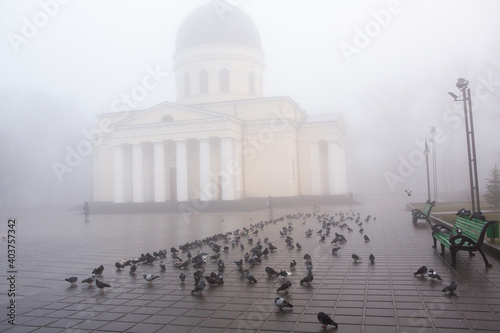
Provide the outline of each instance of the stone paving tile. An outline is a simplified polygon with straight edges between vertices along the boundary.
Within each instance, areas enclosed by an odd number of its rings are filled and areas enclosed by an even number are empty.
[[[1,332],[16,333],[27,333],[32,332],[39,329],[38,327],[23,326],[17,325],[18,326],[11,327],[7,326],[4,330],[3,326]]]
[[[109,323],[106,321],[101,321],[91,320],[89,319],[72,326],[72,329],[77,330],[96,330],[105,325]]]
[[[137,333],[152,333],[156,332],[161,329],[164,325],[158,324],[157,324],[140,323],[130,328],[126,331],[124,332]]]
[[[107,324],[99,328],[99,330],[104,331],[112,331],[123,332],[129,329],[135,325],[137,323],[123,322],[116,321],[112,321]]]
[[[434,328],[430,327],[412,326],[401,326],[400,324],[399,328],[400,332],[403,333],[431,333],[435,332]]]

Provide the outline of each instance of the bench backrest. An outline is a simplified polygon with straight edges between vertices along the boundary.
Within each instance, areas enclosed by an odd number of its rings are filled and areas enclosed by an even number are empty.
[[[429,215],[429,212],[434,205],[435,204],[432,204],[426,203],[424,208],[423,212],[426,216]]]
[[[486,227],[494,221],[483,221],[478,219],[466,217],[462,217],[458,216],[456,220],[451,234],[454,236],[458,234],[458,228],[460,228],[462,235],[466,236],[476,242],[476,244],[481,245],[483,241],[486,231]]]

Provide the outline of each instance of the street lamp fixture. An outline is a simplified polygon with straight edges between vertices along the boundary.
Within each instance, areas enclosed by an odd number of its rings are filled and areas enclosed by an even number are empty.
[[[456,86],[458,89],[462,91],[468,87],[469,81],[463,78],[459,78],[457,81]]]
[[[450,92],[448,94],[453,97],[455,101],[462,101],[464,106],[465,124],[467,142],[469,169],[472,212],[480,212],[480,199],[478,182],[477,165],[475,146],[474,132],[473,125],[472,106],[470,88],[468,88],[469,81],[463,78],[459,78],[457,81],[456,86],[462,93],[462,98],[458,100],[458,96]]]
[[[427,203],[429,203],[431,202],[430,189],[430,183],[429,172],[429,168],[428,157],[430,152],[428,147],[427,140],[426,138],[425,140],[425,145],[424,154],[426,158],[426,164],[427,176],[427,180],[428,196]]]
[[[455,102],[456,101],[458,100],[458,96],[455,94],[451,92],[448,92],[449,95],[453,98],[454,98]]]

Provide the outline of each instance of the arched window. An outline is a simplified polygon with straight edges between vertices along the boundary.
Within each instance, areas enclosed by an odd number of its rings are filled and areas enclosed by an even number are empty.
[[[249,93],[252,95],[256,94],[255,93],[255,76],[254,72],[250,72],[248,76],[249,89]]]
[[[188,73],[185,73],[184,76],[184,82],[185,96],[190,96],[191,92],[190,91],[190,77]]]
[[[223,93],[229,93],[230,91],[230,82],[229,73],[228,69],[224,68],[220,70],[219,76],[219,80],[220,92]]]
[[[206,93],[208,93],[208,74],[207,70],[203,69],[204,70],[201,70],[199,75],[200,85],[200,92],[201,94]]]
[[[174,118],[170,115],[166,115],[162,117],[161,121],[162,123],[166,123],[173,122],[174,120]]]

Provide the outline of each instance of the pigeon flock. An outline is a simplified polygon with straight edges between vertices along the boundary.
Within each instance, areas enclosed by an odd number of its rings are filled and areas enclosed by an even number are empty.
[[[304,246],[293,239],[293,223],[300,220],[303,225],[316,222],[319,228],[315,233],[311,227],[305,233],[305,237],[300,241],[304,244],[308,242],[324,243],[328,237],[332,237],[331,257],[337,257],[348,240],[346,233],[352,233],[354,227],[358,229],[365,243],[370,243],[370,238],[364,233],[363,225],[377,219],[369,215],[362,221],[359,213],[338,212],[333,214],[313,212],[315,213],[295,213],[263,221],[225,233],[218,234],[170,248],[170,251],[165,249],[146,253],[131,259],[121,259],[114,264],[117,271],[126,270],[132,276],[141,271],[143,266],[149,272],[140,272],[148,286],[167,277],[161,275],[167,271],[168,251],[172,260],[173,270],[178,270],[178,280],[181,285],[192,282],[193,288],[189,294],[195,296],[203,296],[206,288],[223,288],[225,275],[238,276],[249,285],[258,284],[263,272],[270,279],[277,279],[275,305],[278,310],[293,309],[293,306],[286,298],[294,289],[314,285],[314,270],[315,258],[308,253],[300,254]],[[280,269],[261,264],[282,246],[292,251],[297,257]],[[103,273],[105,266],[101,265],[92,270],[92,275],[81,282],[91,287],[94,282],[101,293],[106,288],[111,288],[110,284],[99,280]],[[337,327],[337,323],[325,312],[319,312],[316,317],[325,329],[330,325]],[[432,279],[442,280],[436,272],[423,266],[413,275],[428,276]],[[275,225],[279,223],[285,224],[277,234],[270,234],[265,227],[270,224]],[[240,258],[227,267],[224,260],[229,252],[238,254]],[[443,293],[452,295],[458,286],[452,282],[443,289]],[[353,252],[353,264],[362,263],[363,258]],[[305,268],[305,272],[294,281],[295,270]],[[73,286],[78,281],[77,276],[64,279]],[[369,254],[369,264],[375,264],[375,255]],[[157,263],[158,269],[151,273],[151,267],[156,267]],[[279,240],[274,245],[270,238]],[[277,243],[283,241],[282,245]]]
[[[432,281],[437,280],[441,282],[443,280],[442,279],[437,272],[433,269],[429,269],[425,266],[421,266],[415,273],[414,271],[414,276],[418,276],[422,278],[427,274],[427,275]],[[448,285],[443,284],[444,288],[441,291],[447,295],[455,295],[454,291],[457,289],[457,285],[455,281],[451,281]]]

